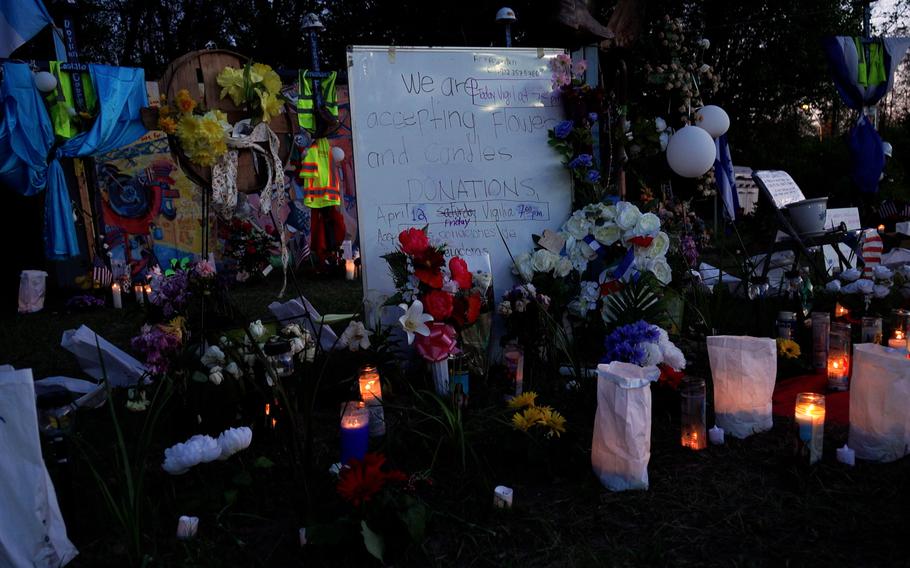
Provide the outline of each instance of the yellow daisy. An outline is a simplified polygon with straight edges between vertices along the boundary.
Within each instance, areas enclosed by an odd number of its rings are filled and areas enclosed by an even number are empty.
[[[801,354],[801,350],[799,344],[792,340],[788,339],[778,338],[777,341],[779,355],[789,359],[797,359]]]
[[[558,437],[565,432],[566,419],[558,412],[549,407],[540,407],[541,418],[540,423],[551,430],[547,434],[548,438],[554,435]]]
[[[193,111],[196,106],[196,101],[191,96],[187,89],[182,89],[177,92],[176,100],[177,106],[181,113],[189,113]]]
[[[508,401],[508,406],[511,408],[518,409],[526,407],[533,407],[535,404],[537,393],[532,391],[529,391],[516,396],[512,398]]]

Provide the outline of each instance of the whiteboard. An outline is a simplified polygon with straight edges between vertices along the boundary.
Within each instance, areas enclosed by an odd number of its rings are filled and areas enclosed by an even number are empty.
[[[564,117],[558,96],[552,90],[549,63],[562,49],[377,47],[353,46],[347,51],[363,282],[368,300],[394,294],[393,280],[382,255],[396,249],[398,233],[406,228],[427,226],[432,243],[447,243],[450,254],[464,257],[470,266],[472,257],[490,255],[496,298],[513,285],[510,257],[501,237],[515,256],[533,249],[532,235],[560,227],[571,213],[571,180],[557,152],[547,145],[547,132]]]

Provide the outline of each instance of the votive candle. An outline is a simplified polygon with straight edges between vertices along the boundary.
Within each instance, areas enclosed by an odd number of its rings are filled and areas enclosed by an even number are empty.
[[[144,296],[143,291],[144,293],[143,285],[137,284],[133,286],[134,295],[137,301],[140,305],[144,305]]]
[[[814,393],[799,393],[796,400],[795,413],[795,421],[797,433],[796,448],[797,457],[807,458],[810,465],[816,463],[822,456],[825,415],[825,395]]]
[[[361,367],[358,380],[361,397],[363,401],[369,409],[370,417],[370,436],[372,437],[385,435],[385,431],[384,410],[382,404],[382,393],[380,376],[375,366],[371,365],[366,365]]]
[[[341,464],[346,465],[351,459],[363,460],[367,452],[369,443],[369,410],[359,401],[344,402],[341,420]]]
[[[346,280],[351,281],[355,279],[355,270],[356,272],[355,261],[352,259],[345,260]]]

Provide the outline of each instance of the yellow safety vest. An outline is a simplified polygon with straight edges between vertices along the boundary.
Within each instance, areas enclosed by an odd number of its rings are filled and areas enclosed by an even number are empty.
[[[74,93],[70,73],[61,71],[59,61],[49,61],[50,73],[56,77],[58,84],[56,89],[47,95],[46,99],[49,105],[49,111],[55,134],[64,139],[69,139],[79,133],[79,129],[70,111],[76,108]],[[87,110],[90,114],[94,114],[97,106],[97,98],[89,72],[80,73]]]
[[[303,192],[303,203],[310,208],[319,208],[341,205],[341,196],[339,180],[336,174],[331,152],[331,147],[327,138],[320,138],[307,148],[300,165],[299,177],[302,179],[301,188]]]
[[[297,102],[298,124],[302,128],[313,132],[316,127],[312,79],[307,78],[308,70],[300,70],[299,75],[299,90]],[[337,73],[332,71],[327,78],[320,79],[320,87],[323,104],[330,114],[336,118],[338,117],[338,108],[335,84]]]

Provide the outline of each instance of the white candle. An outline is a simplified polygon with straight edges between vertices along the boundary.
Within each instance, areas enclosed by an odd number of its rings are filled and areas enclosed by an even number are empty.
[[[902,350],[906,350],[907,346],[907,341],[904,337],[903,333],[899,330],[895,332],[895,337],[888,339],[888,345],[889,347]]]
[[[849,447],[845,444],[842,448],[837,448],[836,453],[837,461],[845,464],[849,466],[855,466],[855,451]]]
[[[795,407],[795,419],[797,431],[799,454],[808,456],[809,464],[813,464],[821,458],[823,445],[823,436],[825,416],[825,405],[824,396],[812,393],[800,393],[797,398],[797,403]]]
[[[498,508],[511,508],[513,503],[513,491],[511,488],[504,486],[497,486],[494,490],[494,505]]]
[[[137,302],[141,305],[145,304],[144,303],[143,286],[140,284],[138,284],[133,287],[135,297]]]
[[[711,443],[715,445],[719,445],[724,444],[724,429],[717,426],[713,426],[709,431],[709,439]]]
[[[349,259],[345,261],[346,276],[346,280],[354,280],[355,276],[355,263],[353,259]]]
[[[122,309],[122,303],[121,288],[119,283],[114,282],[111,287],[112,293],[113,305],[115,309]]]
[[[307,545],[306,528],[304,527],[299,529],[299,542],[301,547],[303,547]]]

